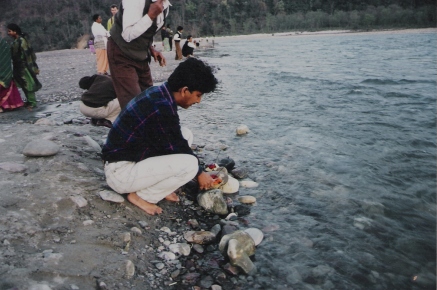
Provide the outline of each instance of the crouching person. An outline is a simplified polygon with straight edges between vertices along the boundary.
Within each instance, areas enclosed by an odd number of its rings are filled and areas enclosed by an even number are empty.
[[[215,90],[217,83],[211,68],[200,60],[194,58],[190,58],[180,64],[170,76],[167,82],[159,86],[150,87],[132,100],[128,104],[118,117],[108,135],[106,142],[102,150],[102,155],[105,165],[105,172],[107,183],[112,189],[121,194],[128,194],[127,199],[147,213],[153,215],[162,213],[162,209],[155,204],[164,199],[176,202],[180,200],[174,191],[196,177],[200,189],[209,189],[212,185],[213,179],[203,171],[199,164],[199,160],[190,147],[193,140],[193,135],[191,131],[185,128],[181,128],[177,110],[179,106],[185,109],[196,103],[200,103],[203,94],[211,92]]]
[[[111,128],[112,124],[119,114],[121,110],[118,100],[116,96],[112,80],[110,76],[104,75],[87,76],[80,79],[79,84],[80,88],[87,90],[81,95],[80,112],[84,115],[91,118],[91,125],[104,126]]]

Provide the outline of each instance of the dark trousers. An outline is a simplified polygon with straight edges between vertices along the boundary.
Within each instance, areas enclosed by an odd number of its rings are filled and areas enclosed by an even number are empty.
[[[170,49],[171,52],[173,45],[173,39],[171,36],[169,39]]]
[[[147,88],[153,85],[153,82],[150,68],[147,60],[141,61],[135,61],[125,56],[116,43],[109,37],[107,45],[107,50],[109,65],[115,91],[122,110],[127,105],[129,101],[138,95]]]

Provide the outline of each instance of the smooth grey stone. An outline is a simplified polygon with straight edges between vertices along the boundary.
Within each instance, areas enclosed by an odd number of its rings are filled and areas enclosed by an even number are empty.
[[[199,194],[197,198],[199,205],[203,207],[206,211],[216,214],[222,215],[226,215],[228,212],[227,204],[223,196],[223,194],[221,190],[217,189],[213,189]]]
[[[120,203],[124,202],[124,198],[119,194],[111,191],[106,191],[100,191],[99,193],[100,197],[104,200],[113,202]]]
[[[54,155],[58,153],[60,149],[60,146],[53,142],[49,140],[39,139],[40,140],[35,140],[28,143],[25,147],[23,151],[23,155],[30,157],[41,157],[50,156]]]
[[[246,169],[240,168],[236,168],[231,171],[231,174],[237,179],[243,179],[248,177],[248,170]]]

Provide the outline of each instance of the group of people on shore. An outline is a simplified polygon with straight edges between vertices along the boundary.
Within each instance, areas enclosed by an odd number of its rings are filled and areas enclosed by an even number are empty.
[[[153,215],[162,213],[162,209],[155,204],[164,199],[174,202],[180,201],[175,190],[192,180],[196,181],[200,189],[208,189],[212,187],[214,179],[204,171],[199,160],[191,148],[194,136],[189,129],[181,126],[177,107],[187,109],[192,105],[201,102],[202,96],[215,90],[218,83],[211,67],[200,59],[189,57],[180,63],[165,83],[154,87],[149,64],[152,59],[162,66],[166,66],[166,60],[162,53],[154,48],[153,37],[164,25],[169,12],[170,4],[168,0],[145,1],[141,0],[123,0],[118,11],[112,16],[110,33],[105,48],[111,75],[100,73],[80,79],[79,86],[86,91],[82,95],[79,109],[85,116],[89,116],[96,125],[103,121],[102,125],[111,128],[102,150],[102,156],[107,183],[112,189],[120,194],[127,194],[127,199],[146,213]],[[21,30],[14,26],[8,27],[8,33],[15,39],[11,49],[14,68],[14,79],[22,88],[31,105],[35,101],[33,93],[41,87],[35,76],[38,72],[35,55]],[[179,44],[183,27],[178,27],[178,31],[174,36],[177,60],[182,50]],[[11,88],[10,82],[4,82],[1,89]],[[94,15],[95,22],[101,25],[101,17]],[[23,54],[18,58],[14,54],[18,49]]]
[[[37,105],[35,94],[42,86],[37,77],[39,70],[36,60],[36,56],[30,43],[27,34],[23,33],[20,27],[17,24],[11,23],[7,25],[7,33],[14,41],[9,45],[4,38],[0,38],[0,113],[5,111],[19,108],[24,106],[31,110]],[[25,95],[26,102],[24,102],[17,87],[21,88]]]
[[[107,53],[111,76],[97,75],[82,78],[79,85],[87,90],[82,97],[81,112],[87,114],[99,112],[108,114],[110,110],[105,111],[104,108],[117,107],[117,102],[120,110],[111,116],[102,117],[109,121],[110,130],[102,151],[102,156],[107,183],[115,191],[121,194],[126,194],[129,201],[150,215],[160,214],[163,210],[156,204],[163,199],[176,203],[180,199],[174,191],[193,179],[197,182],[200,189],[210,189],[214,181],[212,177],[204,172],[199,160],[191,148],[194,136],[189,129],[181,126],[177,110],[178,106],[187,109],[192,105],[200,102],[204,94],[214,91],[218,82],[211,67],[199,59],[190,57],[181,62],[165,83],[154,87],[149,64],[152,59],[162,66],[166,66],[166,60],[162,53],[156,50],[153,44],[153,37],[165,24],[165,20],[168,15],[170,5],[167,0],[158,0],[154,2],[135,0],[123,0],[114,18],[107,44]],[[180,44],[183,28],[178,26],[178,30],[173,36],[176,60],[182,60],[182,50]],[[167,25],[163,34],[164,49],[169,48],[170,31]],[[192,42],[192,36],[187,42]],[[106,102],[107,106],[100,106]]]
[[[196,42],[193,38],[192,35],[188,35],[184,44],[181,49],[180,43],[182,38],[183,27],[178,25],[176,34],[174,34],[169,25],[166,26],[164,25],[161,30],[162,45],[165,52],[172,51],[172,45],[173,39],[175,44],[175,60],[181,60],[185,57],[192,57],[194,53],[194,49],[196,48]]]

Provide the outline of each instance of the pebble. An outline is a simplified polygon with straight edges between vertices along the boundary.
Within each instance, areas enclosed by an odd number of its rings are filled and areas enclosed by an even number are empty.
[[[22,153],[26,156],[31,157],[41,157],[52,156],[58,153],[60,149],[60,146],[50,140],[38,139],[39,140],[34,140],[28,143],[25,147]]]
[[[171,230],[167,227],[163,227],[159,230],[167,233],[171,233]]]
[[[141,235],[142,233],[142,231],[137,227],[133,227],[131,228],[131,232],[132,232],[136,234]]]
[[[126,271],[126,277],[129,279],[133,277],[135,273],[135,266],[132,261],[128,260],[126,262],[126,267],[125,265]]]
[[[118,203],[122,203],[124,202],[124,198],[119,194],[114,192],[105,190],[106,191],[101,191],[99,192],[99,196],[104,200],[113,202]]]
[[[216,237],[221,230],[221,228],[220,224],[217,224],[213,226],[210,230],[211,234],[212,232]]]
[[[144,221],[140,221],[137,223],[139,223],[141,227],[145,228],[148,227],[148,223]]]
[[[26,166],[22,164],[10,162],[2,162],[4,163],[0,163],[0,169],[1,169],[14,173],[19,173],[23,172],[27,170],[27,166]]]
[[[194,229],[198,229],[200,227],[198,221],[195,219],[190,219],[189,221],[188,219],[188,224]]]
[[[83,220],[83,225],[86,226],[93,224],[95,222],[92,220],[85,220],[84,222]]]
[[[161,262],[156,264],[155,263],[156,268],[160,270],[164,268],[165,266],[165,264]]]
[[[238,197],[238,201],[245,204],[251,204],[256,202],[256,198],[252,196],[246,195],[242,196],[240,196]]]
[[[184,233],[184,237],[188,242],[198,244],[209,244],[215,241],[216,236],[212,233],[208,231],[189,231]]]
[[[176,259],[176,257],[174,253],[170,252],[164,252],[166,251],[162,252],[158,255],[158,257],[167,261],[174,260]]]
[[[193,248],[196,252],[201,254],[202,252],[203,254],[204,250],[203,246],[202,246],[199,244],[195,244],[194,243]]]
[[[38,125],[42,125],[53,126],[57,124],[52,120],[46,118],[43,118],[39,119],[33,124]]]
[[[173,244],[169,245],[169,250],[174,253],[176,254],[180,254],[185,256],[189,256],[191,251],[191,249],[189,245],[185,243],[175,243],[177,244]]]
[[[70,199],[80,208],[87,206],[88,204],[87,200],[81,196],[71,196]]]
[[[253,188],[258,187],[258,183],[251,180],[242,180],[241,182],[240,180],[240,185],[243,187],[249,188]]]

